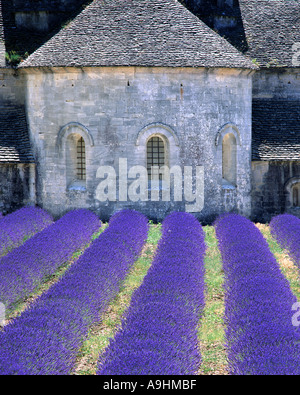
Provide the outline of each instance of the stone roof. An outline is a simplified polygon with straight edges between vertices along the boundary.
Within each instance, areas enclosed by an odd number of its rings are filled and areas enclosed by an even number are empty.
[[[4,42],[4,27],[3,22],[2,9],[2,5],[1,0],[0,1],[0,40],[3,40]]]
[[[4,30],[6,49],[8,53],[13,53],[19,56],[19,60],[10,61],[11,65],[16,65],[20,59],[25,58],[30,54],[40,47],[60,30],[62,25],[72,19],[82,11],[84,4],[92,0],[4,0],[0,0],[0,6],[2,6],[2,15]]]
[[[170,67],[218,67],[255,69],[253,63],[244,56],[240,52],[201,21],[176,0],[96,0],[71,22],[23,62],[18,67],[111,66],[139,66]]]
[[[254,99],[253,102],[252,145],[252,156],[253,160],[300,160],[300,102],[296,100],[280,100]]]
[[[295,67],[292,61],[294,53],[293,48],[293,44],[300,42],[300,0],[290,0],[286,1],[278,0],[258,0],[260,1],[239,0],[240,9],[242,22],[247,44],[244,52],[253,59],[255,58],[260,66],[275,67]]]
[[[34,159],[31,150],[24,107],[11,104],[1,104],[0,107],[0,163],[33,163]]]
[[[256,60],[261,67],[295,67],[292,61],[294,52],[293,49],[293,44],[300,42],[300,0],[239,0],[233,2],[233,6],[229,6],[227,2],[220,2],[209,0],[179,0],[189,8],[202,20],[213,29],[218,31],[221,36],[226,37],[238,50]]]

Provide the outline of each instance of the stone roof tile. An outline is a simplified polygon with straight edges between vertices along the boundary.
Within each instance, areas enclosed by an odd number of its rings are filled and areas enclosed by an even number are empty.
[[[255,58],[260,65],[270,67],[298,67],[293,60],[294,53],[293,45],[300,42],[300,0],[258,0],[260,1],[239,0],[240,9],[242,21],[247,43],[247,50],[244,52],[253,59]]]
[[[176,0],[94,0],[94,2],[83,11],[70,23],[18,66],[22,67],[107,66],[206,67],[245,68],[255,69],[254,64],[230,44],[207,26]]]
[[[0,163],[33,163],[34,160],[31,149],[28,132],[24,106],[17,106],[9,104],[0,104]]]
[[[270,160],[300,160],[300,102],[296,100],[281,100],[253,99],[252,149],[252,159],[261,161]]]

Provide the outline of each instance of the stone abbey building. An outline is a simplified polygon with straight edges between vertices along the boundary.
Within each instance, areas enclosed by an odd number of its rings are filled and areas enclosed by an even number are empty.
[[[300,0],[99,0],[89,1],[61,0],[0,0],[0,210],[6,213],[26,204],[37,204],[58,217],[68,210],[79,207],[90,208],[105,219],[120,208],[134,208],[157,220],[174,210],[192,211],[202,222],[209,222],[222,212],[237,212],[257,221],[269,221],[272,216],[285,211],[300,215]],[[153,183],[146,178],[151,174],[156,177]]]

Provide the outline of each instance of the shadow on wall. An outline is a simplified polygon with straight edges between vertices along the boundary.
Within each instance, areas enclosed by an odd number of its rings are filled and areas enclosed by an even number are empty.
[[[262,162],[252,162],[252,182],[253,186],[252,193],[252,221],[265,223],[270,221],[272,217],[280,214],[289,213],[300,217],[300,161],[262,161]]]

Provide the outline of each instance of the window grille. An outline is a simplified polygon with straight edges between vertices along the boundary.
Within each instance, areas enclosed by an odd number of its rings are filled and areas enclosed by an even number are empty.
[[[148,176],[150,180],[151,178],[151,174],[154,175],[152,168],[152,166],[156,166],[160,167],[165,165],[165,150],[164,141],[159,137],[151,137],[147,144],[147,166]],[[160,176],[156,178],[162,179],[162,174],[158,174]]]
[[[78,140],[77,145],[77,179],[82,180],[86,180],[86,164],[85,147],[85,143],[83,138],[82,137]]]

